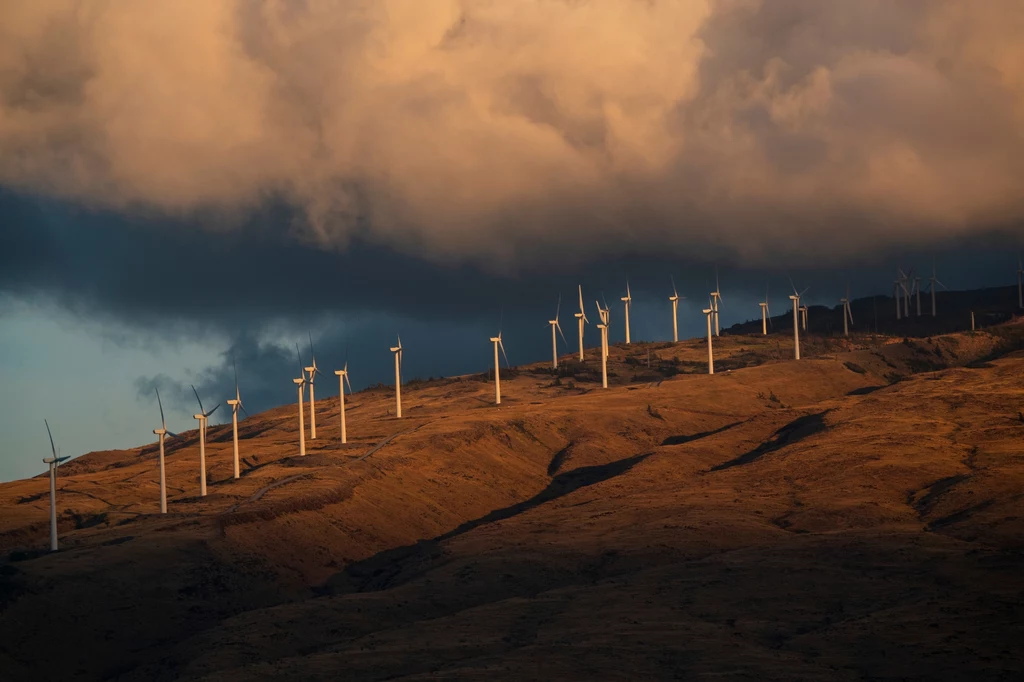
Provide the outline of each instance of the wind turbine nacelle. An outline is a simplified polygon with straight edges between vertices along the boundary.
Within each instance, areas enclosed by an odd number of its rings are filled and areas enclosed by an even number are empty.
[[[335,370],[334,374],[340,377],[346,376],[347,372],[348,371],[342,370]]]
[[[236,406],[241,403],[240,402],[239,400],[235,400],[231,399],[226,401],[226,403],[230,406]]]
[[[154,429],[153,432],[156,435],[164,435],[167,433],[166,429],[161,428],[159,429]]]
[[[491,337],[490,340],[493,343],[498,343],[501,341],[500,337]]]
[[[206,416],[202,414],[195,414],[194,413],[193,418],[197,420],[202,420],[206,418]]]
[[[297,379],[293,379],[293,383],[297,385],[304,385],[305,383],[305,379],[303,378],[295,378]]]

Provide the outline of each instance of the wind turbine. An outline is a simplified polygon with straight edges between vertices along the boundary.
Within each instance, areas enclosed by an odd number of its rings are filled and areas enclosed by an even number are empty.
[[[848,323],[853,324],[852,313],[850,307],[850,286],[848,281],[846,295],[846,297],[841,299],[840,300],[843,310],[843,322],[844,336],[849,337],[849,332]]]
[[[921,285],[920,287],[921,277],[917,275],[914,279],[914,284],[913,288],[916,295],[916,316],[919,317],[921,316]]]
[[[501,402],[500,381],[500,368],[498,352],[500,346],[501,353],[505,358],[506,366],[510,367],[502,341],[502,333],[499,328],[499,334],[495,337],[489,337],[494,346],[495,376],[495,404],[499,406]]]
[[[293,383],[297,386],[298,403],[299,445],[299,456],[306,456],[305,445],[305,432],[303,408],[303,401],[304,387],[306,383],[306,377],[297,343],[296,348],[298,364],[300,369],[300,377],[293,379]]]
[[[165,436],[177,437],[178,435],[167,430],[163,411],[158,389],[155,388],[159,408],[161,416],[161,427],[153,430],[154,434],[158,435],[159,445],[159,471],[160,493],[160,514],[167,514],[166,478],[165,469]]]
[[[807,306],[800,306],[800,310],[802,321],[802,330],[806,332],[807,330],[807,324],[808,310]]]
[[[213,414],[219,407],[219,402],[208,412],[205,411],[195,388],[191,386],[200,408],[200,413],[193,415],[194,419],[199,420],[200,442],[200,496],[205,497],[207,493],[206,463],[205,458],[206,432],[209,416]]]
[[[67,460],[70,457],[59,457],[53,443],[52,434],[49,429],[48,422],[44,419],[51,444],[52,457],[43,459],[44,463],[48,464],[49,468],[50,490],[50,551],[58,551],[56,504],[55,498],[56,494],[56,470],[60,462]]]
[[[401,369],[403,350],[399,335],[398,338],[398,346],[389,348],[395,355],[395,383],[396,405],[396,418],[402,418],[401,387]]]
[[[941,286],[944,290],[946,287],[937,279],[935,261],[933,258],[933,272],[931,277],[929,286],[930,288],[932,314],[933,318],[937,316],[936,307],[936,286]]]
[[[767,330],[770,319],[770,313],[768,301],[768,287],[766,284],[766,291],[765,300],[759,304],[762,311],[762,323],[763,335],[767,336]]]
[[[1021,255],[1018,253],[1018,269],[1016,273],[1018,282],[1018,307],[1024,310],[1024,262],[1022,262]]]
[[[237,480],[240,476],[238,438],[238,419],[237,415],[240,408],[248,418],[248,414],[245,410],[240,397],[237,378],[237,367],[233,359],[234,372],[236,391],[236,396],[234,400],[228,399],[227,404],[232,407],[233,454],[233,478]]]
[[[310,333],[309,338],[312,362],[311,366],[303,368],[308,375],[308,381],[310,388],[309,412],[310,416],[310,439],[315,441],[316,437],[315,404],[314,383],[316,375],[322,375],[322,372],[319,370],[315,360],[315,355]]]
[[[557,348],[556,329],[558,334],[562,336],[563,341],[567,347],[568,344],[560,327],[559,319],[561,295],[559,296],[556,308],[556,314],[554,318],[547,323],[551,326],[553,357],[553,369],[557,369],[558,365],[558,357]]]
[[[673,295],[669,297],[672,307],[673,340],[673,342],[678,343],[678,323],[677,314],[679,301],[686,298],[684,297],[680,297],[677,291],[674,281],[674,277],[670,274],[670,279],[673,289]]]
[[[914,274],[914,268],[911,268],[908,273],[904,274],[901,285],[904,293],[904,315],[908,320],[910,317],[910,303],[913,292]],[[911,285],[908,287],[908,283]]]
[[[629,316],[632,300],[628,280],[627,282],[627,289],[626,296],[620,299],[624,304],[625,336],[625,341],[626,345],[631,345],[630,330],[630,320]]]
[[[790,278],[791,287],[793,288],[793,295],[788,296],[793,302],[793,316],[794,338],[795,359],[800,360],[800,351],[799,330],[798,317],[800,306],[800,300],[803,294],[806,293],[807,289],[798,293]]]
[[[584,359],[584,325],[589,322],[588,318],[585,315],[581,285],[578,285],[579,299],[579,312],[574,314],[578,321],[579,356],[581,363]]]
[[[601,321],[597,326],[601,333],[602,382],[602,388],[608,388],[607,375],[608,341],[608,331],[610,316],[610,311],[606,303],[603,309],[600,303],[595,301],[599,314],[599,318]]]
[[[714,316],[715,312],[713,304],[713,299],[709,299],[709,308],[702,311],[707,316],[707,330],[708,352],[708,360],[709,374],[714,374],[713,346],[712,345],[712,317]]]
[[[339,377],[340,391],[339,395],[340,407],[341,440],[341,444],[346,444],[347,440],[345,406],[345,384],[348,383],[350,393],[353,391],[348,376],[348,362],[346,361],[343,370],[336,370],[334,373]]]
[[[710,295],[714,317],[715,335],[720,337],[719,308],[719,303],[721,299],[718,269],[716,265],[716,289]]]

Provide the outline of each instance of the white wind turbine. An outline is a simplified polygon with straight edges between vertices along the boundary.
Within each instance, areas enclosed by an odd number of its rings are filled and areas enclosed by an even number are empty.
[[[232,407],[233,456],[233,475],[234,479],[239,479],[240,473],[238,439],[238,412],[240,409],[248,416],[241,401],[237,377],[237,367],[233,360],[234,375],[235,379],[236,393],[235,399],[228,399],[227,404]]]
[[[314,385],[316,375],[322,375],[322,373],[318,368],[315,358],[315,354],[310,333],[309,338],[312,359],[311,366],[303,368],[308,375],[308,381],[310,389],[309,411],[310,427],[310,439],[315,441],[316,437],[315,404]]]
[[[713,300],[709,298],[709,308],[702,311],[707,316],[707,331],[708,353],[708,360],[709,374],[714,374],[714,367],[712,339],[712,318],[715,313],[713,304]]]
[[[402,418],[401,387],[401,370],[403,350],[400,338],[398,335],[398,346],[390,348],[391,352],[395,354],[395,384],[396,406],[396,418]]]
[[[933,271],[932,275],[929,279],[929,283],[931,299],[931,306],[933,318],[937,316],[936,301],[936,294],[937,286],[941,286],[945,290],[947,288],[937,279],[936,272],[935,260],[933,258]]]
[[[808,310],[807,306],[800,306],[800,310],[802,322],[802,330],[806,332],[807,330],[807,324]]]
[[[557,342],[556,331],[561,336],[566,346],[568,346],[568,344],[561,329],[559,321],[560,305],[561,296],[559,296],[556,308],[556,314],[554,318],[547,323],[551,326],[552,339],[553,361],[552,368],[557,370],[558,364]]]
[[[581,363],[584,359],[584,327],[586,323],[589,323],[589,319],[586,317],[584,308],[581,285],[578,285],[579,299],[579,312],[574,314],[578,322],[579,357]]]
[[[919,317],[921,316],[921,285],[920,287],[921,277],[917,275],[914,279],[914,284],[913,288],[916,295],[916,316]]]
[[[340,412],[341,444],[347,444],[347,439],[345,405],[345,385],[347,382],[351,394],[352,389],[348,374],[348,361],[346,360],[343,370],[336,370],[334,373],[339,377],[340,391],[339,395],[340,407]]]
[[[632,300],[628,280],[627,282],[627,289],[626,296],[620,299],[624,304],[625,336],[625,341],[626,345],[631,345],[630,330],[630,317],[629,317]]]
[[[177,434],[167,430],[163,411],[158,389],[155,388],[159,408],[161,416],[161,427],[153,430],[154,434],[158,435],[159,445],[159,472],[160,494],[160,514],[167,514],[166,478],[165,469],[165,436],[177,437]]]
[[[303,407],[304,397],[304,387],[306,383],[306,377],[297,343],[296,348],[298,364],[300,371],[300,377],[293,379],[293,383],[297,386],[298,404],[299,456],[306,456],[305,445],[305,431]]]
[[[600,303],[595,301],[599,314],[600,323],[597,326],[601,334],[602,381],[602,388],[608,388],[607,373],[607,361],[609,352],[608,339],[608,330],[610,318],[610,311],[606,303],[603,309]]]
[[[793,288],[793,295],[788,296],[793,303],[793,317],[794,341],[795,359],[799,361],[800,357],[799,324],[798,318],[800,307],[800,300],[803,294],[806,293],[807,289],[798,293],[790,278],[791,287]]]
[[[501,353],[505,358],[506,366],[510,367],[505,350],[503,346],[501,329],[496,337],[489,337],[494,346],[494,355],[495,403],[496,405],[500,405],[501,401],[500,380],[499,347],[500,347]]]
[[[766,291],[765,300],[759,304],[762,312],[762,325],[763,335],[767,336],[767,331],[770,320],[770,313],[768,301],[768,287],[766,284]]]
[[[213,414],[219,407],[219,402],[208,412],[205,411],[195,388],[191,386],[200,408],[200,412],[192,416],[199,422],[200,460],[200,496],[204,498],[207,494],[206,460],[205,457],[206,433],[209,416]]]
[[[720,336],[719,305],[721,299],[718,269],[716,265],[716,290],[710,293],[713,312],[715,332],[715,336]]]
[[[847,287],[846,296],[847,297],[840,299],[843,310],[843,322],[844,336],[849,337],[849,330],[848,325],[853,323],[850,305],[850,286],[848,281]]]
[[[678,307],[679,301],[685,299],[678,294],[674,281],[674,277],[670,275],[670,280],[672,284],[673,294],[669,297],[672,307],[673,342],[678,343]]]
[[[50,440],[51,444],[52,457],[43,459],[44,463],[48,464],[49,468],[50,490],[50,551],[58,551],[57,521],[56,512],[56,471],[59,463],[70,458],[68,457],[59,457],[54,445],[48,422],[44,419]]]

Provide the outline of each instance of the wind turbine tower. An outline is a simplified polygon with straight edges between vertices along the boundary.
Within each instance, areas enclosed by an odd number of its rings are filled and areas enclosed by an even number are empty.
[[[159,472],[160,494],[160,514],[167,514],[166,476],[165,471],[165,436],[177,437],[178,435],[167,430],[163,411],[158,389],[155,389],[161,416],[161,427],[152,432],[158,436],[159,444]]]
[[[578,322],[579,359],[582,363],[584,359],[584,325],[589,322],[588,318],[585,315],[581,285],[578,286],[579,298],[579,312],[574,314]]]
[[[673,293],[669,298],[672,305],[673,342],[678,344],[678,305],[681,298],[678,293],[674,282],[674,278],[670,274],[670,278],[673,289]]]
[[[946,287],[937,279],[936,272],[935,260],[933,258],[933,272],[931,277],[929,287],[930,285],[931,302],[932,318],[936,317],[937,313],[936,304],[936,294],[937,286],[941,286],[944,290]]]
[[[714,368],[712,338],[712,318],[715,313],[713,303],[713,299],[709,299],[709,308],[703,310],[703,311],[707,318],[707,330],[708,352],[708,360],[709,374],[714,374]]]
[[[234,400],[228,399],[227,404],[232,407],[233,456],[233,478],[237,480],[240,476],[239,452],[238,443],[238,412],[240,408],[248,417],[241,400],[240,396],[237,378],[237,367],[233,360],[234,373],[236,389],[236,396]]]
[[[610,315],[610,311],[606,304],[605,309],[601,307],[600,303],[595,302],[598,309],[600,322],[597,326],[601,334],[602,381],[602,388],[608,388],[607,375],[608,341],[608,331]]]
[[[219,408],[219,402],[207,413],[204,409],[196,390],[193,385],[192,388],[200,408],[200,412],[192,416],[199,422],[200,460],[200,496],[204,498],[207,494],[207,483],[205,454],[206,434],[209,416]]]
[[[506,366],[510,367],[502,341],[502,333],[499,329],[499,334],[495,337],[491,337],[490,340],[494,345],[495,379],[495,404],[500,406],[501,402],[500,379],[499,348],[500,346],[501,353],[505,358]]]
[[[798,292],[790,279],[793,295],[788,296],[793,303],[793,316],[794,338],[794,343],[795,359],[799,361],[800,357],[799,324],[799,320],[800,300],[803,294],[808,290],[806,289],[802,292]]]
[[[311,366],[303,368],[308,375],[308,381],[310,388],[309,414],[310,420],[310,439],[315,441],[316,437],[315,404],[314,385],[316,376],[322,374],[316,363],[314,351],[310,332],[309,339],[312,361]]]
[[[59,463],[70,458],[68,457],[59,457],[53,443],[52,434],[49,429],[48,422],[44,419],[51,444],[52,457],[43,459],[44,463],[48,464],[49,468],[50,492],[50,551],[58,551],[58,546],[56,507],[56,471]]]
[[[841,299],[840,300],[843,310],[843,332],[845,337],[849,337],[849,324],[852,324],[852,315],[850,307],[850,286],[848,281],[846,295],[846,297]]]
[[[759,304],[762,312],[762,325],[763,335],[767,335],[768,324],[770,319],[770,314],[768,300],[768,288],[766,285],[766,291],[765,300]]]
[[[299,450],[299,456],[306,456],[305,445],[305,430],[303,408],[303,397],[306,380],[305,372],[301,361],[301,357],[297,343],[296,346],[297,357],[300,370],[300,377],[293,379],[293,383],[296,385],[298,398]]]
[[[629,317],[632,300],[628,280],[627,282],[627,289],[626,296],[620,299],[624,304],[625,336],[625,341],[626,345],[631,345],[630,330],[630,317]]]
[[[716,336],[720,336],[719,309],[719,304],[721,299],[718,268],[716,266],[716,287],[715,291],[711,292],[711,306],[713,310],[715,333]]]
[[[396,418],[402,418],[401,385],[401,370],[403,350],[400,338],[398,335],[398,345],[389,349],[394,353],[395,361],[395,383],[396,405]]]
[[[547,323],[551,326],[552,339],[553,361],[552,368],[557,370],[558,364],[557,341],[556,333],[561,336],[566,346],[569,346],[560,327],[559,319],[560,307],[560,301],[561,297],[559,295],[558,303],[556,307],[556,314],[554,318]]]
[[[348,375],[348,362],[346,361],[343,369],[334,372],[339,377],[340,391],[339,395],[340,407],[341,444],[347,444],[347,438],[345,408],[345,385],[348,383],[350,394],[352,390]]]

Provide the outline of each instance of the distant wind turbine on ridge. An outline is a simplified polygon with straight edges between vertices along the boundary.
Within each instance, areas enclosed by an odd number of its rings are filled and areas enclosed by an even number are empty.
[[[298,403],[298,421],[299,443],[299,456],[306,456],[305,441],[304,409],[304,387],[306,383],[306,378],[304,368],[301,359],[301,355],[296,342],[296,349],[298,364],[300,371],[300,377],[293,379],[293,383],[297,386]]]
[[[158,389],[154,388],[158,402],[158,405],[161,417],[161,427],[153,430],[154,434],[158,435],[159,445],[159,473],[160,495],[160,514],[167,514],[166,474],[165,471],[165,436],[170,436],[176,438],[178,435],[167,430],[165,420],[162,404],[159,394]]]
[[[626,346],[631,344],[630,329],[630,311],[632,300],[628,281],[627,280],[626,296],[620,299],[624,304],[625,337]]]
[[[48,426],[48,422],[44,419],[51,444],[52,457],[43,459],[44,463],[48,464],[49,468],[50,494],[50,551],[58,551],[58,546],[57,524],[56,509],[56,474],[58,465],[70,457],[59,457],[53,441],[52,434]]]
[[[762,329],[763,335],[767,336],[768,325],[770,322],[770,313],[768,301],[768,287],[766,284],[766,289],[765,300],[759,304],[762,314]]]
[[[340,434],[341,444],[347,444],[346,416],[345,413],[345,385],[348,384],[350,394],[352,389],[348,374],[348,363],[347,359],[342,370],[337,370],[334,372],[339,378],[340,390],[339,394],[340,410]]]
[[[933,258],[933,270],[932,275],[929,279],[929,284],[931,299],[931,309],[933,318],[937,316],[936,299],[936,295],[937,287],[941,286],[944,290],[946,286],[939,281],[936,275],[936,268],[935,261]]]
[[[678,343],[678,305],[680,300],[686,298],[679,295],[674,282],[674,277],[670,274],[670,279],[674,293],[669,298],[672,308],[673,343]]]
[[[208,412],[205,411],[197,392],[193,384],[192,388],[200,408],[200,412],[192,416],[199,422],[200,462],[200,496],[204,498],[207,494],[207,480],[205,450],[208,419],[219,407],[220,403],[218,403]]]
[[[713,300],[709,297],[709,308],[702,311],[706,315],[707,321],[707,332],[708,354],[708,368],[709,374],[714,374],[714,367],[712,339],[712,318],[715,312],[713,304]]]
[[[606,303],[603,309],[600,303],[595,301],[599,314],[600,323],[597,326],[601,334],[601,354],[602,376],[602,388],[608,388],[607,373],[608,345],[608,332],[610,317],[610,311]]]
[[[500,377],[499,348],[506,361],[506,366],[510,367],[507,356],[504,349],[502,339],[502,332],[499,328],[499,334],[495,337],[489,337],[494,346],[494,362],[495,398],[495,405],[501,405]]]
[[[846,297],[841,299],[843,320],[843,332],[845,337],[849,337],[849,332],[848,323],[853,324],[852,313],[850,307],[850,285],[848,281],[847,286]]]
[[[579,312],[574,314],[578,322],[579,359],[582,363],[584,359],[584,327],[589,321],[585,314],[581,285],[578,285],[579,299]]]
[[[401,342],[400,336],[398,336],[398,345],[390,348],[395,358],[395,385],[396,407],[396,418],[402,418],[401,388],[401,370],[403,355],[403,348]]]
[[[802,292],[797,291],[791,279],[789,280],[793,289],[793,294],[788,297],[793,301],[793,317],[794,339],[794,345],[795,359],[799,361],[800,357],[799,322],[800,301],[803,294],[808,290],[806,289]]]
[[[237,366],[233,359],[234,376],[235,380],[236,394],[235,398],[227,400],[227,404],[232,407],[233,458],[233,475],[234,479],[240,478],[240,469],[238,439],[238,412],[240,409],[248,416],[241,401],[237,376]]]
[[[716,290],[710,293],[713,312],[715,332],[715,336],[720,336],[719,307],[719,304],[722,298],[720,292],[719,275],[718,268],[717,265],[715,269],[716,277]]]
[[[311,333],[309,333],[309,339],[311,354],[311,366],[303,368],[308,375],[308,381],[310,389],[309,400],[310,437],[311,441],[316,439],[316,425],[315,402],[314,387],[316,375],[323,375],[316,363],[315,354],[311,337]]]
[[[556,308],[556,314],[554,318],[547,323],[551,326],[553,358],[552,368],[557,370],[558,364],[557,342],[556,331],[562,338],[564,343],[568,348],[568,344],[561,329],[559,321],[561,295],[559,295],[558,302]]]

